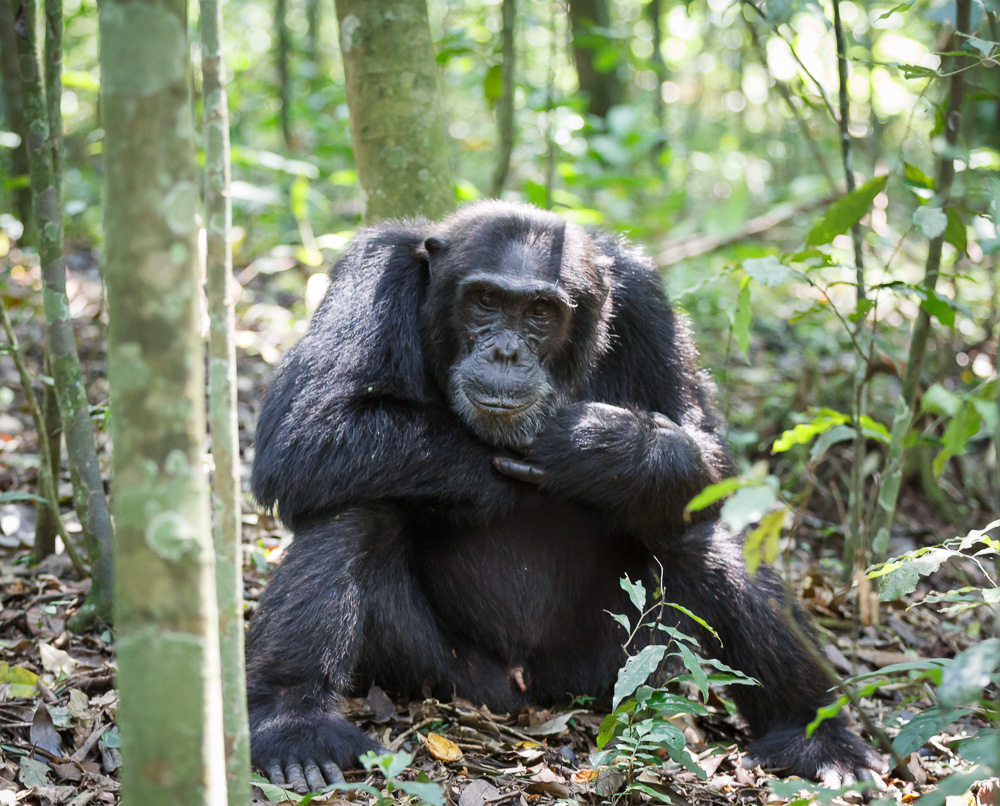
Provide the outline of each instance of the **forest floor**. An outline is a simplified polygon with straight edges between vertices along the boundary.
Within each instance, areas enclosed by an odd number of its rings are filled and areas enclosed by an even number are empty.
[[[113,637],[107,628],[87,635],[71,635],[64,626],[87,592],[89,582],[76,579],[64,553],[30,565],[35,519],[34,503],[10,493],[36,494],[37,442],[11,360],[0,358],[0,410],[0,586],[0,805],[118,803],[119,793]],[[499,715],[467,702],[393,702],[377,687],[365,698],[345,703],[349,716],[389,748],[413,753],[412,764],[400,777],[440,782],[449,801],[460,806],[543,805],[559,800],[613,802],[624,781],[622,768],[598,773],[587,766],[604,714],[578,702],[561,709]],[[796,588],[818,626],[826,656],[838,673],[848,676],[919,658],[950,657],[977,641],[973,611],[945,614],[930,606],[912,607],[924,593],[882,607],[877,623],[860,625],[855,592],[839,581],[824,558],[837,548],[804,532],[799,537],[789,565]],[[705,779],[672,764],[632,772],[638,789],[629,802],[787,804],[809,793],[779,794],[772,787],[775,777],[741,765],[749,739],[745,727],[716,697],[709,700],[709,717],[675,718]],[[301,301],[305,281],[287,282],[284,264],[253,263],[239,276],[244,292],[239,308],[239,417],[245,461],[249,461],[256,402],[279,356],[301,332],[302,320],[288,312]],[[87,251],[72,256],[69,286],[81,355],[97,417],[104,416],[107,398],[103,293],[95,263]],[[953,750],[957,741],[973,733],[976,724],[960,721],[934,737],[885,778],[887,800],[908,804],[964,764]],[[268,568],[276,562],[290,537],[272,517],[256,514],[247,495],[244,509],[245,593],[249,618],[264,586]],[[28,365],[39,372],[41,334],[37,267],[15,255],[4,302],[12,309]],[[889,736],[931,702],[921,687],[886,684],[861,702],[869,718]],[[922,529],[952,537],[951,526],[933,523],[924,503],[912,497],[902,503]],[[947,806],[988,806],[996,782],[977,785]],[[255,787],[255,803],[309,802],[267,784]],[[940,591],[971,584],[946,566],[929,582]],[[70,484],[65,473],[60,485],[63,513],[71,530],[80,531],[70,506]],[[103,426],[98,442],[106,471],[109,463],[109,435]],[[348,778],[385,787],[381,778],[357,771]],[[900,544],[901,551],[921,545],[919,530]],[[310,799],[314,803],[333,802],[346,796],[341,791]],[[860,802],[859,793],[845,793],[834,802]],[[816,534],[829,513],[813,512]]]

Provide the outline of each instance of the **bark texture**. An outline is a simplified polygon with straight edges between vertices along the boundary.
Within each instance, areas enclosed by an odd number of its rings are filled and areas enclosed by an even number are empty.
[[[109,309],[109,373],[113,438],[116,583],[115,592],[122,768],[122,803],[129,806],[221,806],[226,800],[218,625],[207,485],[205,476],[204,353],[198,325],[198,289],[195,211],[198,199],[185,0],[106,0],[100,7],[102,100],[105,129],[106,200],[106,278]]]
[[[336,0],[347,92],[353,148],[366,221],[418,215],[438,219],[454,208],[454,193],[446,152],[445,127],[436,65],[425,0]]]

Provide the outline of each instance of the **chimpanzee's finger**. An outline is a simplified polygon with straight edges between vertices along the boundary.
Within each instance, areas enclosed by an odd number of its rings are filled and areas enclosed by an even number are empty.
[[[304,774],[310,792],[318,792],[324,789],[327,784],[316,762],[311,758],[306,760],[304,767]]]
[[[322,763],[322,768],[327,784],[330,785],[337,783],[342,783],[346,780],[341,770],[332,760],[327,760]]]
[[[544,471],[536,465],[524,461],[501,456],[493,458],[493,465],[497,471],[512,478],[529,483],[540,484],[544,477]]]
[[[309,792],[309,788],[304,777],[302,768],[300,764],[296,762],[292,762],[285,765],[285,771],[289,786],[300,794],[305,794]]]
[[[264,767],[268,778],[271,783],[277,786],[284,787],[286,786],[286,782],[280,762],[274,761],[269,763]]]
[[[668,431],[682,431],[679,425],[665,415],[658,412],[650,412],[650,416],[658,429]]]

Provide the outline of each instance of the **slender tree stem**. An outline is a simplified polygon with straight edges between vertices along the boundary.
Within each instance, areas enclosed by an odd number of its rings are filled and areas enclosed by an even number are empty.
[[[33,196],[36,212],[46,326],[46,348],[54,377],[74,488],[74,506],[82,526],[92,571],[92,587],[85,606],[71,624],[76,629],[86,629],[95,616],[111,621],[113,531],[97,455],[95,438],[67,300],[61,206],[55,171],[52,138],[59,134],[50,130],[45,88],[40,72],[35,34],[36,0],[22,0],[16,30],[20,55],[22,86],[29,125],[27,137]]]
[[[509,172],[515,132],[514,107],[515,83],[515,63],[516,59],[515,46],[516,0],[502,0],[502,92],[497,111],[500,151],[497,165],[492,181],[490,195],[498,198],[501,194]]]
[[[873,548],[877,559],[885,555],[894,518],[901,484],[902,467],[905,456],[905,439],[912,423],[930,329],[930,315],[921,306],[913,327],[901,393],[893,421],[890,443],[875,515]],[[953,155],[959,138],[965,89],[965,66],[968,59],[963,55],[953,56],[955,69],[951,72],[945,119],[945,144],[938,158],[935,188],[935,202],[943,209],[947,207],[955,174]],[[930,240],[925,267],[924,284],[928,289],[935,289],[939,275],[944,238],[943,233]],[[971,0],[956,0],[956,40],[970,33]]]
[[[72,539],[67,532],[59,511],[56,481],[51,470],[50,443],[46,433],[44,419],[33,388],[31,378],[23,359],[17,338],[1,295],[0,298],[0,316],[9,346],[10,354],[14,361],[36,431],[39,449],[38,486],[45,505],[50,511],[54,528],[61,539],[76,572],[81,579],[85,579],[89,573]]]
[[[205,152],[206,284],[210,322],[209,341],[209,422],[212,436],[214,512],[213,526],[222,678],[223,711],[228,801],[229,806],[246,806],[250,800],[250,749],[247,717],[244,651],[241,522],[241,496],[237,416],[234,291],[231,249],[230,154],[228,100],[224,78],[222,44],[223,21],[221,0],[201,0],[200,28],[204,98],[203,117]]]

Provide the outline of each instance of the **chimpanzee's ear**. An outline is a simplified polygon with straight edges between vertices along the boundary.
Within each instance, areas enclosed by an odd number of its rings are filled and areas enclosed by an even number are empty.
[[[429,275],[433,276],[433,267],[435,260],[441,256],[450,246],[450,242],[445,238],[438,235],[431,235],[425,239],[419,252],[421,257],[426,260]]]

